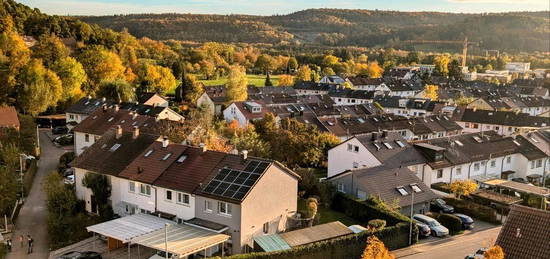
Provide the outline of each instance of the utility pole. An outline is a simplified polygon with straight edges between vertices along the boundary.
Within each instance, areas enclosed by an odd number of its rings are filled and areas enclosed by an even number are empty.
[[[23,174],[23,166],[22,153],[19,154],[20,171],[20,175],[21,195],[21,199],[25,198],[24,197],[24,191]]]
[[[168,228],[170,225],[169,223],[165,223],[165,257],[166,259],[170,258],[168,256],[168,247],[167,243],[168,235]]]
[[[414,189],[412,189],[411,195],[411,201],[410,208],[411,206],[410,213],[410,223],[409,240],[409,246],[412,245],[412,232],[413,220],[413,216],[414,208],[413,210],[414,202]]]

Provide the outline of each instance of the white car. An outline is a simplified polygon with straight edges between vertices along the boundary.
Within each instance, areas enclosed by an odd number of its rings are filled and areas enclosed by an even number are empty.
[[[65,184],[72,185],[75,183],[74,174],[72,175],[67,175],[69,176],[65,177],[64,182]]]
[[[425,215],[419,214],[415,214],[414,216],[413,214],[413,219],[429,226],[433,235],[438,237],[442,237],[447,235],[449,234],[449,230],[438,222],[438,221],[432,218]]]

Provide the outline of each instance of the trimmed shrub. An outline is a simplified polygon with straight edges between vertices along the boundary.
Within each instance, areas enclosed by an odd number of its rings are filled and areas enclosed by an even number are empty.
[[[450,197],[443,198],[449,206],[450,205],[454,207],[456,212],[465,214],[478,219],[484,221],[495,224],[502,224],[497,218],[497,211],[493,208],[478,204],[468,200],[452,198]]]
[[[25,194],[28,195],[32,187],[35,175],[37,171],[37,160],[33,160],[35,159],[31,160],[30,164],[27,170],[24,175],[23,184]]]
[[[454,235],[458,234],[462,232],[462,221],[458,217],[451,214],[448,214],[444,213],[439,215],[438,214],[437,220],[444,226],[448,229],[449,229],[449,233],[450,235]]]
[[[378,219],[374,219],[376,220],[370,220],[367,225],[369,229],[378,230],[383,230],[386,225],[386,221],[384,220]]]
[[[63,172],[63,170],[69,167],[69,163],[73,161],[76,156],[74,152],[66,152],[68,153],[64,153],[59,159],[58,170],[59,173]]]
[[[431,188],[433,189],[447,193],[451,193],[451,191],[449,185],[449,184],[442,182],[438,182],[440,183],[435,183],[431,184]]]

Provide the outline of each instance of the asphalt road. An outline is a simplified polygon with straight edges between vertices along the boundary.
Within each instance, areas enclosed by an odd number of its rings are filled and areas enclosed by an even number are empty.
[[[467,255],[475,253],[479,248],[491,246],[495,241],[501,228],[501,226],[451,237],[444,238],[425,243],[419,244],[411,247],[393,251],[397,258],[414,259],[463,259]]]
[[[41,130],[40,133],[41,158],[38,162],[38,169],[33,184],[32,188],[26,199],[26,201],[21,209],[16,222],[16,228],[12,238],[13,242],[13,247],[12,252],[8,254],[7,259],[13,259],[34,258],[39,259],[44,258],[48,258],[49,252],[47,226],[47,220],[46,197],[42,187],[42,183],[49,172],[56,171],[59,158],[66,150],[56,147],[51,141],[47,134],[48,130]],[[30,234],[34,240],[34,248],[32,254],[27,254],[26,235]],[[21,235],[25,236],[24,246],[20,248],[19,237]]]

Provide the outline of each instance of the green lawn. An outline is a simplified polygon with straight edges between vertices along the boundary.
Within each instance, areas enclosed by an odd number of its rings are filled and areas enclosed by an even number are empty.
[[[347,226],[354,225],[360,225],[360,222],[359,222],[343,213],[326,208],[323,206],[318,207],[318,212],[320,216],[319,224],[330,223],[328,222],[339,221],[343,223],[343,224]],[[298,211],[306,211],[306,207],[305,200],[301,199],[299,200],[298,201]]]
[[[247,74],[248,84],[254,85],[257,86],[265,86],[265,80],[266,76],[264,75],[257,75]],[[221,79],[205,80],[199,80],[199,82],[201,82],[206,86],[224,85],[227,81],[227,78],[219,78]],[[279,79],[279,75],[271,75],[271,81],[273,85],[277,85]],[[197,75],[198,78],[202,78],[202,76]]]

